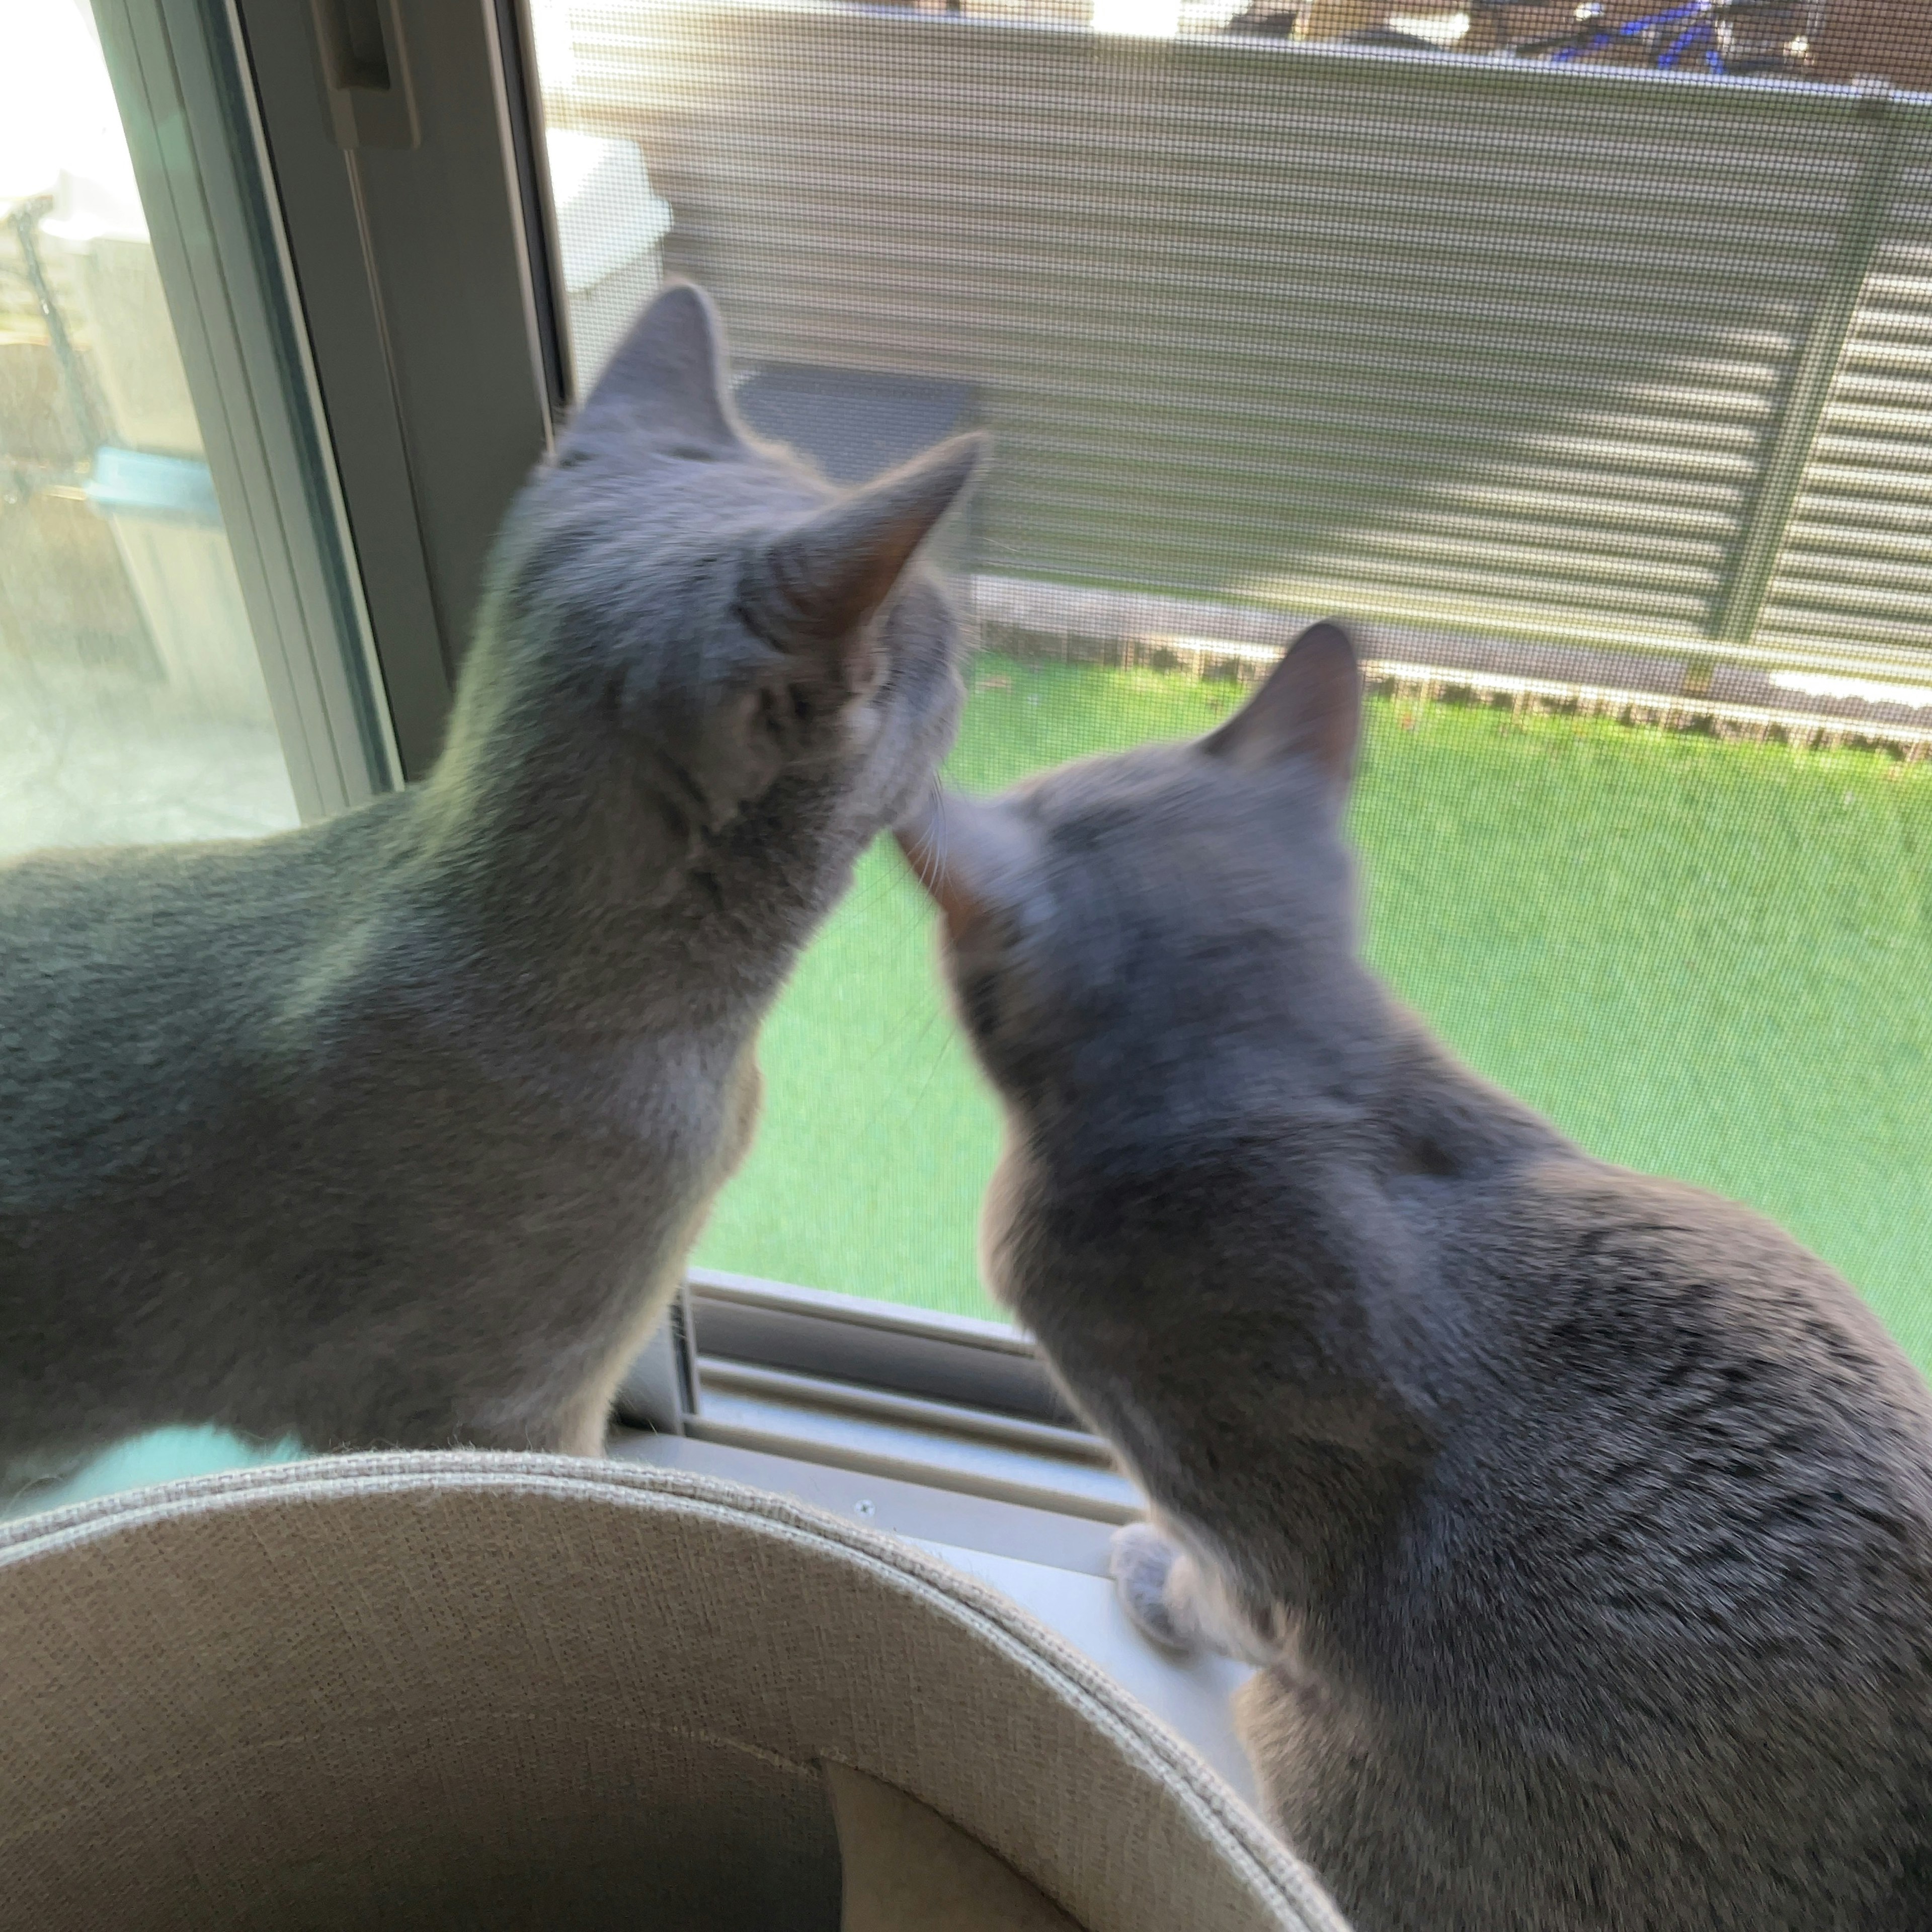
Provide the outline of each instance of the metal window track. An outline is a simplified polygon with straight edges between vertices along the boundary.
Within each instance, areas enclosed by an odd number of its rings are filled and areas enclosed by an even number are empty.
[[[1004,1446],[1099,1467],[1112,1467],[1112,1457],[1104,1442],[1090,1433],[979,1409],[780,1370],[702,1354],[698,1363],[704,1390],[708,1396],[731,1392],[777,1402],[823,1407],[844,1413],[997,1443]]]
[[[1108,1446],[1071,1413],[1028,1336],[1008,1325],[708,1271],[694,1270],[670,1318],[637,1360],[618,1394],[618,1420],[630,1426],[1110,1522],[1129,1520],[1142,1506],[1134,1486],[1118,1471]]]

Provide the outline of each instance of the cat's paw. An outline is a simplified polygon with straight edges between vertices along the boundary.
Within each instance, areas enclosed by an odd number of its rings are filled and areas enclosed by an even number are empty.
[[[1132,1522],[1116,1531],[1110,1544],[1109,1568],[1124,1609],[1136,1628],[1152,1642],[1166,1649],[1184,1654],[1195,1648],[1192,1634],[1178,1627],[1168,1602],[1168,1585],[1178,1552],[1160,1534],[1146,1522]]]

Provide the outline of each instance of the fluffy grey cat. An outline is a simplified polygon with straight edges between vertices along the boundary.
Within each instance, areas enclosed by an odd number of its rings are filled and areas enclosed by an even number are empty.
[[[935,802],[900,835],[945,914],[946,957],[964,1024],[1005,1106],[1007,1141],[982,1223],[986,1274],[1145,1489],[1155,1525],[1122,1533],[1114,1570],[1130,1612],[1160,1642],[1216,1644],[1258,1661],[1240,1716],[1267,1805],[1366,1932],[1677,1932],[1932,1926],[1932,1403],[1924,1385],[1850,1288],[1759,1216],[1692,1188],[1606,1166],[1458,1064],[1360,964],[1342,818],[1360,724],[1358,668],[1346,635],[1327,625],[1306,632],[1247,706],[1210,737],[1066,767],[992,802]]]
[[[862,848],[925,789],[954,731],[962,694],[953,614],[914,553],[968,482],[979,448],[961,438],[860,491],[842,493],[742,431],[725,398],[722,340],[706,300],[680,285],[650,308],[506,520],[442,758],[425,784],[327,823],[253,842],[32,856],[0,869],[0,1471],[16,1486],[134,1431],[205,1422],[308,1446],[455,1444],[596,1452],[617,1378],[671,1291],[710,1202],[746,1152],[758,1106],[756,1031],[801,948],[846,886]]]

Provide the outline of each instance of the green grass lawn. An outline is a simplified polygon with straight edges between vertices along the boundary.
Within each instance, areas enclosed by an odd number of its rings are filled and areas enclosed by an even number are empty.
[[[1372,961],[1478,1069],[1545,1111],[1587,1147],[1610,1160],[1691,1180],[1760,1207],[1856,1282],[1922,1366],[1932,1363],[1932,769],[1869,752],[1738,744],[1588,718],[1373,700],[1353,824],[1365,860]],[[889,846],[866,859],[854,892],[807,957],[764,1037],[767,1102],[759,1143],[715,1212],[698,1258],[721,1268],[966,1312],[993,1312],[976,1279],[974,1218],[996,1146],[995,1114],[939,996],[927,904]],[[1195,734],[1227,710],[1234,689],[1180,674],[1025,664],[982,658],[950,780],[970,790],[996,789],[1036,766],[1155,736]]]

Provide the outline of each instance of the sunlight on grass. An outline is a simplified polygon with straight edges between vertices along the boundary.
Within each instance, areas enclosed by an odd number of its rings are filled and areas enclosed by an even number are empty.
[[[1365,858],[1371,959],[1471,1061],[1604,1157],[1707,1186],[1765,1210],[1850,1276],[1922,1364],[1932,1356],[1932,770],[1867,751],[1801,752],[1573,717],[1373,700],[1353,824]],[[940,1003],[926,904],[889,847],[868,855],[854,893],[808,956],[764,1037],[767,1102],[760,1142],[715,1213],[699,1260],[742,1272],[961,1312],[991,1312],[974,1264],[974,1222],[998,1140],[994,1110]],[[982,658],[950,781],[981,791],[1066,758],[1200,730],[1226,711],[1233,690],[1176,673],[1026,664]]]

